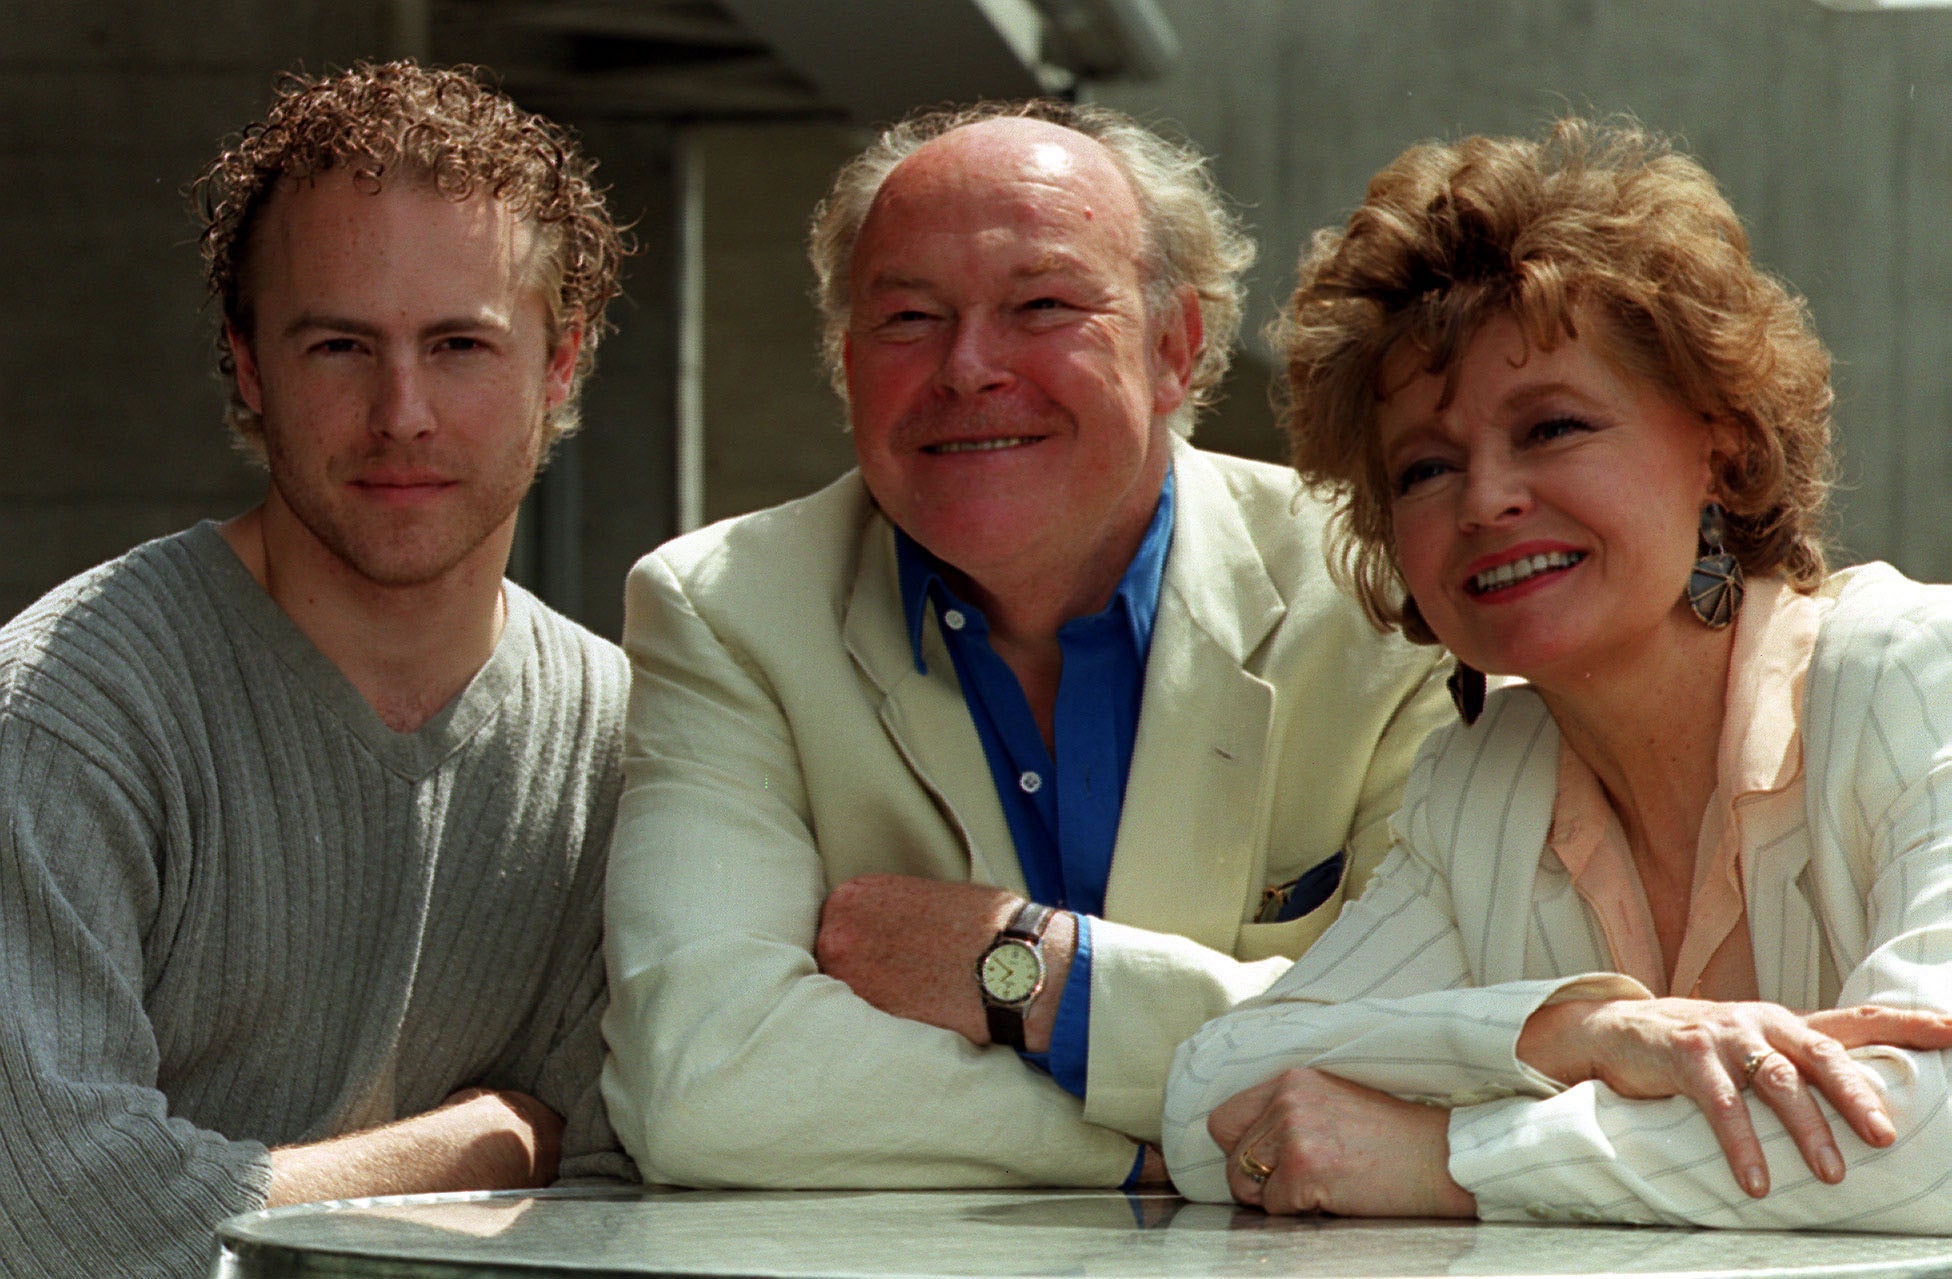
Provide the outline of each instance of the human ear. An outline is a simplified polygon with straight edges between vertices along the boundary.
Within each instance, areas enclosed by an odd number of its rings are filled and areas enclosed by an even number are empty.
[[[553,409],[560,405],[568,396],[573,385],[578,358],[585,334],[584,326],[579,322],[566,327],[549,357],[546,378],[545,398],[547,407]]]
[[[231,353],[237,390],[240,398],[252,413],[263,415],[261,380],[250,340],[234,323],[227,321],[224,327],[225,340]]]
[[[1748,453],[1746,434],[1739,423],[1724,417],[1714,417],[1707,420],[1706,463],[1706,498],[1726,505],[1732,494],[1730,490],[1734,480],[1745,472]]]
[[[1197,294],[1191,286],[1181,286],[1161,318],[1153,349],[1154,366],[1153,413],[1158,418],[1174,412],[1185,401],[1203,340],[1203,322]]]

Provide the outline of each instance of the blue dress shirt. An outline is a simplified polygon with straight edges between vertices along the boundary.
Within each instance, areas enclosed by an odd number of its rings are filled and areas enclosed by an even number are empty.
[[[989,643],[987,618],[948,587],[941,564],[899,529],[895,532],[902,598],[917,670],[926,670],[920,643],[926,609],[931,601],[980,739],[1032,899],[1075,913],[1078,941],[1047,1054],[1025,1054],[1071,1093],[1083,1097],[1087,1078],[1091,957],[1089,916],[1101,914],[1138,722],[1147,656],[1173,524],[1173,480],[1169,471],[1148,528],[1108,605],[1096,614],[1069,620],[1057,632],[1063,660],[1054,718],[1055,757],[1046,747],[1020,683]]]

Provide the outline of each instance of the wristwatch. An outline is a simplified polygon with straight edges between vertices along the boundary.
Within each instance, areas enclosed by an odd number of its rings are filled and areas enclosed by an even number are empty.
[[[977,960],[976,975],[985,1010],[991,1040],[1020,1051],[1025,1051],[1024,1013],[1044,985],[1045,971],[1040,942],[1055,913],[1052,908],[1027,900]]]

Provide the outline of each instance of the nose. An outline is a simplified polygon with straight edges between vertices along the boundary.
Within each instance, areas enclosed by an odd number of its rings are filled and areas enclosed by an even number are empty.
[[[426,380],[428,375],[413,360],[391,359],[382,362],[378,374],[379,381],[369,419],[370,429],[376,434],[399,440],[410,440],[432,432],[435,428],[435,416]]]
[[[1505,458],[1486,456],[1481,453],[1470,459],[1463,478],[1458,516],[1460,527],[1467,529],[1494,527],[1523,515],[1530,509],[1533,499],[1521,468]]]
[[[956,321],[938,372],[938,381],[943,389],[957,395],[973,395],[1000,388],[1010,380],[1007,364],[1007,340],[992,321],[981,315],[964,315]]]

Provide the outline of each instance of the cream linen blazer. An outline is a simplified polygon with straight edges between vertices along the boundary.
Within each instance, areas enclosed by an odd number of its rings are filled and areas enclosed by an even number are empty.
[[[1005,1049],[979,1049],[952,1032],[883,1014],[817,970],[812,950],[825,894],[851,876],[889,872],[1023,888],[1022,875],[982,749],[930,610],[919,674],[902,619],[892,533],[855,473],[805,499],[669,542],[636,565],[628,584],[625,646],[633,663],[624,791],[613,845],[607,915],[610,998],[603,1089],[615,1126],[649,1180],[708,1186],[1119,1185],[1134,1164],[1134,1140],[1154,1139],[1171,1050],[1201,1023],[1268,985],[1327,926],[1342,897],[1292,923],[1254,924],[1265,886],[1284,883],[1346,846],[1360,883],[1387,850],[1387,825],[1419,742],[1448,713],[1439,654],[1378,635],[1324,574],[1321,511],[1287,470],[1175,446],[1176,517],[1147,668],[1141,716],[1102,922],[1094,924],[1088,1093],[1081,1103]]]
[[[1400,1096],[1450,1108],[1450,1171],[1489,1219],[1560,1219],[1952,1233],[1952,1130],[1945,1054],[1870,1048],[1852,1054],[1883,1088],[1900,1135],[1890,1148],[1871,1150],[1828,1112],[1848,1169],[1841,1186],[1818,1183],[1771,1112],[1745,1094],[1771,1170],[1772,1192],[1756,1201],[1740,1191],[1702,1115],[1688,1099],[1627,1100],[1596,1082],[1565,1089],[1516,1060],[1516,1037],[1532,1010],[1557,999],[1650,997],[1637,981],[1612,973],[1604,939],[1560,862],[1544,846],[1556,790],[1559,733],[1540,699],[1522,686],[1497,692],[1476,727],[1441,730],[1426,744],[1407,788],[1395,847],[1364,895],[1272,990],[1202,1030],[1179,1050],[1168,1091],[1165,1148],[1177,1186],[1191,1198],[1227,1200],[1224,1157],[1204,1129],[1207,1113],[1231,1096],[1294,1065],[1309,1065]],[[1819,595],[1834,601],[1812,651],[1801,718],[1803,785],[1738,805],[1745,898],[1761,997],[1801,1010],[1871,1003],[1952,1011],[1952,588],[1917,585],[1880,563],[1834,575]]]

